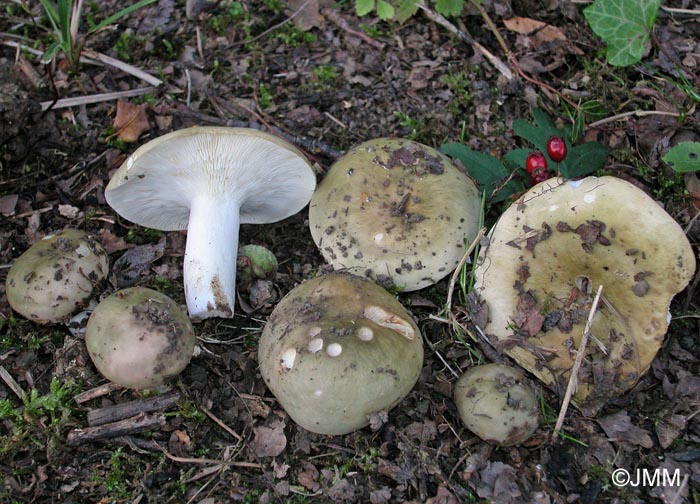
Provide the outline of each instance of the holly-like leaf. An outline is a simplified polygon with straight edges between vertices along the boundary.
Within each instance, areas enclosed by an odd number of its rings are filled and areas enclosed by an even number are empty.
[[[501,188],[508,176],[512,173],[495,157],[475,151],[460,143],[447,143],[442,145],[440,150],[447,155],[460,161],[464,166],[471,177],[476,180],[481,190],[485,192],[487,197],[493,196],[491,202],[498,202],[524,189],[524,185],[517,179],[511,180]],[[497,193],[493,194],[497,189]]]
[[[355,0],[355,11],[358,16],[364,16],[370,13],[374,8],[375,4],[375,0]]]
[[[659,11],[661,0],[597,0],[584,10],[584,14],[592,30],[608,44],[607,57],[610,64],[616,66],[627,66],[635,64],[641,60],[645,52],[650,33]]]
[[[700,142],[681,142],[669,150],[669,151],[662,159],[672,167],[676,172],[689,172],[700,171]]]

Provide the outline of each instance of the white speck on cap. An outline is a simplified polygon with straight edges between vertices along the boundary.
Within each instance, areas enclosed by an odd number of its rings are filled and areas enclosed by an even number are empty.
[[[581,180],[571,180],[567,181],[567,184],[573,188],[576,189],[582,184],[583,180],[584,179],[579,179]]]
[[[327,354],[331,357],[335,357],[340,355],[342,352],[342,346],[338,343],[333,343],[329,344],[326,350]]]
[[[310,340],[308,344],[308,348],[309,352],[314,353],[316,353],[322,349],[324,343],[322,338],[315,338],[311,340]]]
[[[293,367],[295,361],[297,350],[293,348],[289,348],[283,352],[280,359],[281,364],[283,368],[290,369]]]
[[[313,327],[309,330],[309,336],[313,338],[314,337],[318,336],[322,331],[323,330],[319,327],[315,327],[317,326]]]
[[[372,329],[363,326],[358,329],[357,334],[358,338],[363,341],[369,341],[373,339],[374,334],[372,330]]]
[[[374,241],[379,242],[384,239],[382,238],[384,237],[383,233],[378,233],[380,234],[377,234],[373,237]]]
[[[324,392],[320,389],[316,389],[318,390],[315,390],[314,394],[316,397],[320,397],[323,393]]]
[[[596,198],[595,194],[591,193],[588,193],[584,195],[583,200],[586,203],[591,203],[595,201],[596,199]]]

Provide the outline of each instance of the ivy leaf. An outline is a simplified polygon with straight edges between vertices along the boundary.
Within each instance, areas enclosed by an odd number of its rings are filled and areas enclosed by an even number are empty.
[[[469,175],[474,178],[487,197],[494,197],[490,200],[494,203],[502,201],[511,195],[524,190],[524,185],[519,180],[513,179],[498,190],[511,173],[498,159],[492,156],[475,151],[460,143],[446,143],[441,146],[440,150],[447,155],[460,161],[465,167]],[[497,194],[492,194],[497,190]]]
[[[380,19],[384,20],[388,20],[393,19],[395,13],[395,9],[390,3],[385,0],[377,0],[377,14]]]
[[[374,8],[375,0],[355,0],[355,11],[358,16],[364,16],[370,13]]]
[[[669,150],[669,152],[661,158],[667,163],[677,172],[687,172],[700,171],[700,142],[681,142]]]
[[[607,57],[610,64],[616,66],[630,66],[640,61],[644,54],[649,37],[649,33],[653,26],[659,11],[661,0],[596,0],[593,4],[583,10],[584,14],[592,30],[608,44]]]

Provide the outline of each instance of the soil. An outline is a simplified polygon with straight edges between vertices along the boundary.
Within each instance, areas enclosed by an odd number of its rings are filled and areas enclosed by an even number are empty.
[[[697,255],[700,238],[700,184],[693,175],[677,175],[660,159],[672,144],[699,138],[700,16],[662,8],[644,62],[624,69],[606,64],[603,44],[591,31],[577,2],[492,0],[483,4],[525,74],[507,78],[472,44],[420,13],[403,24],[356,16],[351,2],[308,1],[304,14],[289,18],[303,2],[274,0],[229,2],[160,0],[85,39],[84,62],[72,69],[60,55],[51,65],[42,65],[37,56],[50,42],[49,24],[35,1],[33,16],[9,2],[0,17],[0,452],[1,502],[201,502],[408,502],[585,503],[700,502],[700,307],[697,277],[672,303],[673,323],[650,370],[631,391],[611,401],[592,419],[569,407],[561,436],[550,442],[561,399],[549,389],[537,385],[543,418],[537,433],[520,447],[498,447],[480,440],[462,425],[452,398],[453,385],[464,370],[480,362],[509,362],[505,356],[473,338],[468,314],[484,319],[483,303],[455,295],[456,324],[445,324],[442,310],[448,297],[449,279],[415,293],[397,294],[418,324],[425,342],[425,362],[416,386],[396,408],[372,416],[368,427],[343,436],[316,435],[295,425],[267,389],[257,369],[257,340],[275,304],[299,282],[330,271],[310,237],[307,210],[275,224],[242,225],[240,243],[264,245],[275,254],[280,265],[273,276],[240,288],[236,317],[196,323],[198,354],[170,386],[144,394],[111,386],[96,371],[86,351],[81,330],[97,300],[132,284],[155,288],[184,305],[181,268],[186,233],[149,230],[122,219],[104,201],[104,189],[113,173],[137,146],[168,132],[195,125],[243,126],[270,130],[295,143],[310,159],[320,180],[338,155],[360,142],[379,137],[406,137],[437,148],[445,142],[457,142],[498,157],[526,144],[512,133],[512,122],[541,108],[560,125],[571,123],[566,103],[596,102],[599,114],[587,116],[588,122],[625,114],[585,130],[585,140],[597,140],[612,149],[607,163],[598,173],[625,178],[653,196],[684,229]],[[83,314],[67,324],[38,325],[12,312],[5,294],[5,277],[14,260],[36,240],[69,226],[86,230],[98,239],[110,255],[111,273]],[[453,21],[499,59],[508,60],[482,16],[471,6]],[[124,7],[120,2],[106,0],[85,4],[81,30]],[[141,95],[64,107],[59,99],[142,89]],[[503,23],[518,16],[546,22],[548,28],[520,34]],[[627,470],[632,478],[656,474],[678,479],[617,486],[613,476]],[[509,200],[488,206],[484,224],[491,226]],[[126,71],[94,60],[101,53],[132,66]],[[156,88],[132,72],[135,67],[162,81]],[[697,9],[697,4],[683,0],[665,3],[665,8]],[[99,414],[111,418],[106,427],[91,422]],[[116,416],[115,407],[129,412],[129,418]]]

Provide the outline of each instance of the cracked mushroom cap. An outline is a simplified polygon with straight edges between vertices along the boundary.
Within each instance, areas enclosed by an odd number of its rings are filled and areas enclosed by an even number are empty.
[[[595,292],[603,285],[602,297],[593,319],[586,359],[578,374],[578,388],[573,400],[588,414],[593,414],[610,398],[629,390],[648,369],[664,338],[669,322],[669,308],[672,297],[687,286],[695,270],[695,259],[690,245],[681,228],[655,201],[635,186],[618,178],[606,176],[570,181],[551,179],[535,186],[504,212],[490,234],[490,245],[481,251],[475,273],[475,291],[484,303],[477,318],[485,319],[487,307],[488,321],[483,329],[497,346],[563,396]]]
[[[485,441],[503,446],[511,446],[523,443],[536,431],[539,425],[539,406],[534,391],[522,372],[510,366],[492,363],[472,367],[461,376],[456,383],[454,391],[454,399],[461,419],[468,429]]]
[[[97,284],[105,279],[109,270],[108,255],[97,240],[82,231],[74,229],[66,229],[58,233],[47,236],[35,243],[16,260],[10,269],[6,281],[6,294],[11,307],[26,318],[39,323],[52,323],[64,321],[84,305],[92,296]]]
[[[195,344],[195,335],[192,325],[185,312],[169,297],[151,289],[140,287],[132,287],[114,293],[100,302],[91,315],[87,325],[85,339],[88,352],[97,369],[104,377],[121,386],[136,389],[149,389],[156,388],[179,374],[187,365],[193,355]]]
[[[191,127],[166,134],[143,145],[130,156],[113,176],[105,191],[105,197],[110,206],[123,217],[140,225],[166,231],[188,229],[183,274],[188,308],[191,318],[232,317],[235,303],[236,252],[238,248],[239,224],[244,223],[257,224],[275,222],[297,213],[309,202],[316,183],[315,175],[304,155],[289,143],[271,134],[252,129],[221,127]]]
[[[336,269],[346,269],[358,274],[369,274],[384,285],[391,284],[405,291],[417,290],[435,283],[455,269],[478,230],[481,199],[478,189],[465,172],[443,154],[425,145],[404,139],[382,138],[365,142],[353,148],[334,163],[313,195],[309,210],[309,220],[312,237],[326,259]]]
[[[259,341],[258,359],[261,373],[267,385],[284,409],[297,424],[312,432],[337,435],[348,433],[368,425],[370,414],[391,410],[411,391],[419,376],[423,361],[422,338],[418,328],[408,313],[394,297],[370,280],[347,274],[333,273],[306,281],[287,294],[273,311]]]

